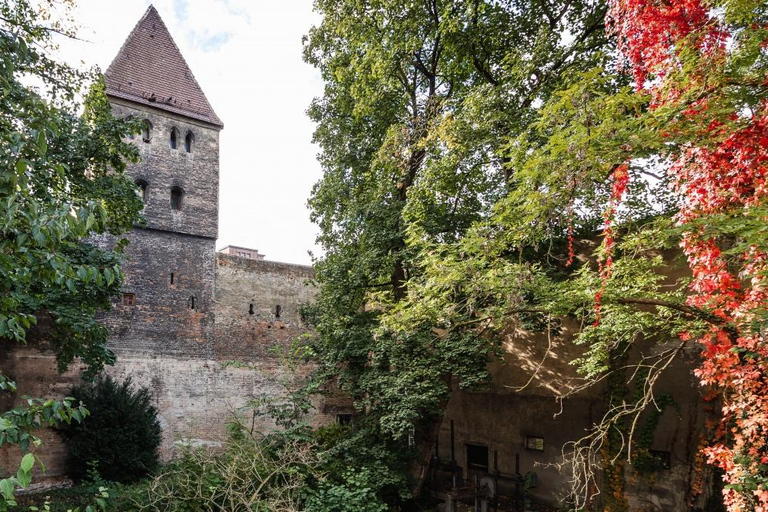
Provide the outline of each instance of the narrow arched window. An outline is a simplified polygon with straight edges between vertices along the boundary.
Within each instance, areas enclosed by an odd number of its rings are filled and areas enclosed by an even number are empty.
[[[170,148],[173,149],[177,149],[178,139],[179,136],[177,131],[176,128],[172,128],[170,134]]]
[[[187,132],[187,133],[185,137],[185,149],[186,153],[191,153],[193,148],[194,137],[192,133],[193,132]]]
[[[148,120],[144,120],[143,122],[142,135],[142,139],[145,143],[149,143],[151,140],[152,125]]]
[[[182,206],[183,194],[184,194],[183,190],[179,187],[172,187],[171,190],[170,205],[173,210],[181,210]]]
[[[135,182],[137,189],[137,193],[142,200],[142,201],[146,203],[148,198],[148,184],[144,179],[140,179]]]

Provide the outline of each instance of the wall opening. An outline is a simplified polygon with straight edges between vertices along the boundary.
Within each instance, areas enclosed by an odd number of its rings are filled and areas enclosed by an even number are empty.
[[[187,133],[185,137],[185,149],[186,153],[191,153],[193,148],[194,137],[192,133],[193,132],[187,132]]]
[[[351,423],[353,414],[349,413],[342,413],[336,415],[336,420],[339,425],[348,425]]]
[[[488,447],[482,445],[466,444],[467,458],[467,468],[469,469],[487,472],[488,470]]]
[[[134,181],[138,188],[137,193],[144,203],[146,203],[148,198],[148,183],[142,179]]]
[[[279,318],[281,317],[282,309],[281,304],[280,306],[279,304],[275,306],[275,318]]]
[[[145,143],[149,143],[151,141],[152,129],[152,125],[148,120],[144,120],[143,122],[142,133],[142,139]]]
[[[177,149],[178,139],[178,132],[176,128],[172,128],[170,134],[170,148],[173,149]]]
[[[175,284],[175,275],[174,273],[170,273],[170,284],[173,285]]]
[[[544,451],[544,438],[536,436],[525,436],[526,444],[526,449],[540,451]]]
[[[254,305],[255,304],[251,303],[249,305],[249,315],[254,315]]]
[[[135,294],[133,293],[123,293],[121,303],[124,306],[134,306],[135,304]]]
[[[171,209],[176,210],[182,210],[182,204],[184,192],[180,187],[172,187],[171,192],[170,201]]]
[[[188,305],[190,310],[195,310],[196,308],[196,297],[191,295],[188,301]]]

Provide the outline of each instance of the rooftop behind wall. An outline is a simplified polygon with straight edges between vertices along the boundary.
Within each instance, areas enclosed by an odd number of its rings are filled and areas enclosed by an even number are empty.
[[[265,260],[265,255],[259,253],[258,249],[252,249],[238,246],[228,245],[218,251],[219,253],[248,259],[259,260]]]

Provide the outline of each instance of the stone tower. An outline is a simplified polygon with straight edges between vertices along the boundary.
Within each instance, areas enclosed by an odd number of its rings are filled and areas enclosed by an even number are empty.
[[[223,126],[206,98],[156,10],[151,6],[133,29],[105,74],[107,93],[116,117],[132,116],[147,122],[144,133],[133,137],[142,160],[126,169],[144,196],[146,225],[137,226],[128,234],[122,299],[102,319],[112,332],[109,345],[118,355],[116,364],[104,370],[119,380],[130,376],[135,384],[149,387],[163,428],[162,457],[172,457],[179,442],[218,447],[226,437],[226,422],[243,415],[253,422],[248,407],[251,396],[284,397],[288,380],[277,349],[289,348],[293,340],[308,333],[300,318],[300,306],[313,300],[315,289],[305,283],[313,277],[312,267],[265,261],[254,251],[238,248],[233,255],[215,253],[218,223],[219,133]],[[32,396],[62,397],[80,376],[76,366],[66,375],[58,375],[54,354],[44,342],[0,351],[0,368]],[[65,450],[53,431],[42,433],[46,447],[41,453],[50,476],[64,474]],[[315,421],[332,421],[336,413],[350,414],[351,408],[343,404],[319,405]],[[114,236],[100,236],[92,241],[107,247],[114,245]],[[7,460],[8,452],[0,450],[0,466],[10,467],[19,462]],[[274,427],[265,420],[264,429]],[[232,360],[248,364],[232,365]]]
[[[108,316],[107,322],[113,333],[111,345],[119,355],[150,354],[154,357],[192,355],[206,359],[212,350],[215,265],[215,245],[218,229],[219,135],[223,125],[209,103],[155,8],[150,6],[130,34],[105,74],[106,91],[117,117],[131,116],[144,120],[144,132],[133,139],[141,152],[141,162],[129,167],[127,173],[135,179],[144,198],[146,224],[130,232],[122,300]]]

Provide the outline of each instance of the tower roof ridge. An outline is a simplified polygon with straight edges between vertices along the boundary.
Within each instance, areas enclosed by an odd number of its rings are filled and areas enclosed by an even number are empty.
[[[126,39],[105,74],[107,94],[175,113],[212,124],[220,128],[224,125],[214,111],[154,5],[150,5]]]

